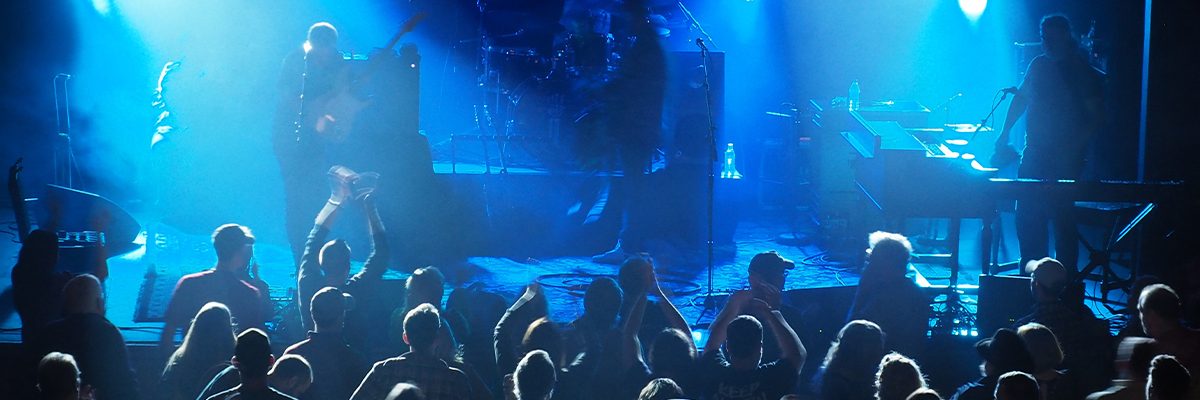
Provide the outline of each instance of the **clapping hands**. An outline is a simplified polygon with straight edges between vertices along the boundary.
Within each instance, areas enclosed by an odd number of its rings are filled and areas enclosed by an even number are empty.
[[[340,165],[334,165],[329,171],[331,191],[329,201],[336,205],[341,205],[344,201],[352,199],[367,202],[371,199],[378,182],[380,175],[374,172],[369,172],[359,173],[347,167]]]

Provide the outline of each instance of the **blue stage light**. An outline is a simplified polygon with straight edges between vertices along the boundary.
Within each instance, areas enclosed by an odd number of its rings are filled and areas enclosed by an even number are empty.
[[[103,16],[107,16],[111,10],[112,4],[111,0],[92,0],[91,2],[93,7],[97,13]]]
[[[970,22],[974,23],[977,22],[987,7],[987,0],[958,0],[959,7]]]

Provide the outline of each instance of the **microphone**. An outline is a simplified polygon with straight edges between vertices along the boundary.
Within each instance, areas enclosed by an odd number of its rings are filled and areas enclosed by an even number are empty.
[[[695,40],[696,45],[703,51],[708,51],[708,50],[702,38],[697,37]]]
[[[1009,94],[1015,95],[1019,93],[1019,89],[1016,87],[1010,87],[1002,89],[1002,92]]]

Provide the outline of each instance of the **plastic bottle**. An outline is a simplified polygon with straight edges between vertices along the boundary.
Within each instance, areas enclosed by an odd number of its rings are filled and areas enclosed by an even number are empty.
[[[855,111],[859,110],[860,106],[861,89],[858,80],[854,80],[850,86],[848,96],[848,105],[850,111]]]
[[[736,170],[736,155],[733,143],[728,143],[725,151],[723,167],[720,176],[723,179],[741,179],[742,175]]]

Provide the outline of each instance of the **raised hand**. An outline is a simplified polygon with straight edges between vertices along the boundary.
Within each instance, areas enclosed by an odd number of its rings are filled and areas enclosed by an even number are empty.
[[[761,300],[772,309],[776,309],[780,307],[782,303],[781,289],[773,285],[763,281],[757,277],[752,275],[750,279],[752,295],[754,299]]]
[[[541,285],[537,283],[532,283],[527,286],[520,300],[525,301],[530,301],[538,296],[542,295],[543,291]]]
[[[352,192],[350,187],[350,183],[357,179],[357,173],[347,167],[339,165],[334,165],[328,172],[330,179],[330,184],[331,190],[329,202],[335,205],[340,205],[346,200],[351,198]]]
[[[380,175],[374,172],[365,172],[354,175],[356,176],[350,182],[356,199],[361,200],[365,200],[372,195],[377,186]]]
[[[734,311],[736,315],[747,309],[751,301],[753,301],[754,297],[750,290],[741,290],[731,294],[728,298],[725,308]]]
[[[646,259],[646,264],[642,271],[643,275],[643,280],[645,284],[645,291],[652,294],[661,293],[661,289],[659,287],[659,283],[654,268],[653,260],[646,256],[642,256]]]

